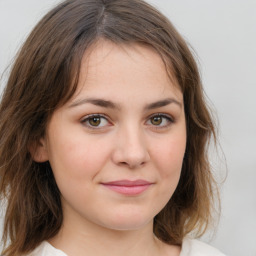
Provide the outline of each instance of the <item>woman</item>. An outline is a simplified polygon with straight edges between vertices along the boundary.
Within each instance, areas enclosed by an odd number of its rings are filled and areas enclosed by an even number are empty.
[[[14,65],[3,95],[0,109],[1,149],[1,175],[0,192],[8,200],[4,230],[5,249],[2,255],[77,255],[169,255],[173,256],[202,255],[223,255],[215,249],[198,241],[189,239],[189,233],[197,237],[204,233],[210,221],[216,184],[212,176],[207,156],[207,146],[211,137],[215,138],[213,123],[204,99],[198,70],[192,55],[183,39],[164,16],[148,4],[140,0],[69,0],[60,4],[46,15],[34,29],[23,46]]]

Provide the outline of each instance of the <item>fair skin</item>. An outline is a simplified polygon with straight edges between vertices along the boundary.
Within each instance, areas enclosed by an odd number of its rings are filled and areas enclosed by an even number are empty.
[[[168,77],[163,61],[155,51],[148,47],[136,44],[119,46],[107,41],[99,41],[89,55],[85,54],[83,59],[78,89],[72,99],[55,111],[48,125],[45,138],[41,139],[40,144],[34,154],[34,159],[39,162],[49,160],[58,186],[61,193],[64,220],[60,232],[49,241],[53,246],[63,251],[70,256],[98,256],[103,255],[120,256],[163,255],[176,256],[180,255],[180,247],[163,244],[153,235],[153,219],[166,204],[174,192],[179,180],[186,143],[186,128],[182,94],[173,80]]]

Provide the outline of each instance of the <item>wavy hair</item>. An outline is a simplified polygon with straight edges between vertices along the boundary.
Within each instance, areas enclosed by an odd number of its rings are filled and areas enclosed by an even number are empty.
[[[49,239],[57,234],[62,224],[63,217],[60,196],[49,162],[37,163],[33,161],[28,148],[44,136],[45,130],[53,112],[71,98],[77,87],[82,56],[99,39],[109,40],[117,44],[128,44],[139,43],[148,45],[157,51],[164,61],[167,72],[174,74],[183,93],[187,130],[187,145],[180,180],[176,190],[167,204],[154,219],[154,233],[161,240],[170,244],[181,244],[183,238],[192,231],[199,235],[203,234],[211,218],[216,184],[213,177],[208,159],[208,146],[211,136],[215,141],[215,131],[214,124],[206,103],[196,62],[189,48],[186,43],[167,18],[153,7],[141,0],[67,0],[58,5],[42,18],[33,30],[18,53],[2,96],[0,107],[0,192],[1,198],[7,202],[4,225],[3,236],[5,247],[2,255],[9,256],[15,256],[30,252],[44,240]]]

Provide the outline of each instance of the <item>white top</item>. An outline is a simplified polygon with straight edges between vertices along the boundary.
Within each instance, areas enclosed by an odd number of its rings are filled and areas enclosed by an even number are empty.
[[[182,247],[181,251],[180,256],[225,256],[225,255],[215,248],[209,245],[198,240],[187,239],[187,238],[183,240]]]
[[[218,250],[198,240],[184,239],[183,243],[182,244],[182,249],[180,255],[181,256],[226,256],[223,254]],[[62,251],[55,248],[50,244],[45,241],[31,253],[27,256],[69,256],[63,252]]]

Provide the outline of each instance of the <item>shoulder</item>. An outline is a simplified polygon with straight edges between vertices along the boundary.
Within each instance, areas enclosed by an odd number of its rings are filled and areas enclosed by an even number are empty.
[[[215,248],[209,245],[197,240],[185,238],[182,244],[182,249],[180,255],[181,256],[225,256],[225,255]]]
[[[44,241],[34,250],[29,254],[26,256],[68,256],[63,252],[55,248],[49,243],[45,241]]]

